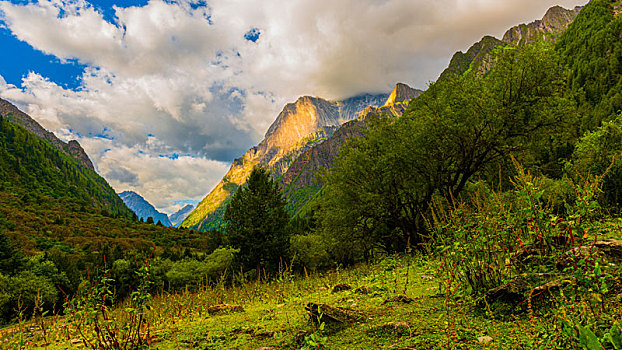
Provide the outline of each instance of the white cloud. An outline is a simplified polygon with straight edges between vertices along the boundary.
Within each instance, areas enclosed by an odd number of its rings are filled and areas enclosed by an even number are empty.
[[[112,23],[84,0],[41,0],[23,5],[0,0],[0,24],[5,26],[18,38],[39,50],[65,60],[75,60],[87,66],[79,89],[68,90],[36,73],[30,73],[19,87],[8,85],[0,76],[0,96],[16,103],[50,130],[77,136],[94,159],[100,171],[119,190],[126,189],[120,180],[138,179],[135,190],[161,207],[171,208],[173,200],[202,197],[226,171],[223,165],[259,141],[284,104],[304,94],[337,99],[365,92],[386,92],[398,81],[422,88],[437,77],[455,51],[464,50],[487,33],[500,37],[510,26],[540,18],[548,7],[557,4],[570,7],[588,2],[584,0],[348,0],[333,1],[303,0],[297,1],[263,0],[260,4],[247,0],[212,0],[205,6],[196,6],[189,0],[169,1],[151,0],[143,7],[116,8],[116,21]],[[243,35],[255,27],[260,33],[257,43],[245,40]],[[172,160],[158,156],[172,153],[193,155]],[[114,141],[97,137],[105,128]],[[146,153],[136,155],[140,148]]]

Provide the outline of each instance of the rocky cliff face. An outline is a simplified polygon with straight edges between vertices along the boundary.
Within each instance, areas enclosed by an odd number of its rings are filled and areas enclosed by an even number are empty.
[[[531,43],[538,39],[542,39],[553,43],[576,17],[582,8],[579,6],[570,10],[557,6],[549,9],[542,19],[528,24],[522,24],[509,29],[504,35],[502,40],[490,36],[486,36],[469,48],[466,53],[458,52],[453,56],[447,69],[444,70],[438,80],[445,79],[454,74],[460,75],[465,73],[471,71],[475,74],[481,75],[487,73],[491,68],[494,63],[494,58],[489,54],[497,47],[509,44],[519,46]]]
[[[369,121],[380,116],[398,117],[403,114],[407,107],[410,99],[415,98],[421,94],[421,90],[414,89],[405,84],[398,83],[383,106],[379,107],[369,106],[360,113],[358,118],[344,124],[330,137],[324,141],[310,148],[294,161],[280,179],[279,184],[288,201],[288,210],[293,213],[297,212],[323,185],[320,173],[331,167],[343,144],[351,137],[360,136]]]
[[[82,148],[77,141],[73,140],[68,143],[66,143],[57,138],[53,133],[46,130],[38,123],[28,115],[22,112],[15,106],[6,100],[0,99],[0,116],[4,117],[13,122],[22,126],[39,137],[49,142],[60,151],[73,157],[81,164],[91,170],[95,170],[93,165],[87,154]]]
[[[146,221],[148,217],[152,217],[155,224],[159,221],[165,226],[172,226],[167,215],[156,210],[155,207],[145,200],[143,197],[132,191],[126,191],[119,194],[120,197],[129,209],[130,209],[141,219]]]
[[[218,185],[201,201],[197,207],[183,222],[181,226],[204,230],[218,228],[221,223],[225,207],[230,197],[240,185],[244,184],[253,168],[259,164],[268,169],[275,178],[282,176],[288,169],[293,161],[310,148],[329,137],[337,130],[342,123],[353,119],[367,106],[380,106],[387,100],[388,94],[363,95],[340,101],[330,101],[320,98],[307,96],[299,98],[296,102],[286,105],[275,121],[268,130],[263,141],[257,146],[250,149],[241,157],[235,160],[230,169]]]
[[[559,6],[556,6],[549,9],[543,18],[528,24],[523,24],[514,27],[507,31],[503,38],[503,42],[514,45],[520,45],[533,42],[538,38],[542,38],[548,41],[554,41],[568,26],[576,17],[582,8],[580,5],[571,10],[565,9]]]

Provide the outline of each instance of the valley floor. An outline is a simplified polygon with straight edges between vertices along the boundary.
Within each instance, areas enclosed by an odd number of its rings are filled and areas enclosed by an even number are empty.
[[[250,282],[234,288],[208,287],[198,291],[154,296],[146,319],[149,323],[149,334],[142,337],[149,343],[148,348],[161,349],[382,349],[495,348],[510,349],[557,348],[557,339],[563,334],[557,323],[530,307],[528,311],[516,316],[492,311],[489,307],[475,308],[472,302],[464,302],[447,292],[441,280],[443,271],[438,261],[430,261],[415,255],[388,256],[380,262],[308,277],[295,277],[284,274],[279,280],[270,282]],[[93,329],[84,327],[82,336],[74,331],[68,332],[65,318],[38,318],[32,323],[7,329],[0,334],[4,338],[3,347],[15,349],[41,347],[53,349],[70,349],[85,346],[81,338],[93,339]],[[310,302],[320,306],[322,322],[311,322],[320,315],[310,316]],[[128,322],[121,306],[109,316],[118,322]],[[229,305],[231,312],[216,310],[213,305]],[[568,311],[558,305],[555,313]],[[617,306],[617,310],[622,310],[618,299]],[[242,309],[230,305],[240,305]]]

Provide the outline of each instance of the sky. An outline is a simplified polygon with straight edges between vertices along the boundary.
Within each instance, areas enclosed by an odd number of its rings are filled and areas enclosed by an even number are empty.
[[[485,35],[500,37],[512,26],[541,18],[549,7],[559,5],[568,8],[586,4],[586,0],[148,0],[0,0],[0,97],[12,102],[62,139],[79,141],[93,161],[98,171],[117,191],[134,190],[163,212],[171,213],[188,203],[198,202],[218,183],[234,159],[259,142],[284,105],[304,94],[337,100],[365,93],[388,93],[398,81],[423,89],[440,74],[456,51],[464,51]]]

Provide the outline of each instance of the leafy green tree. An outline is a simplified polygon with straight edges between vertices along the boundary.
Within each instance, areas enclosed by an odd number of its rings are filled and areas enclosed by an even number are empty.
[[[603,179],[602,190],[602,196],[606,205],[614,207],[618,209],[622,208],[622,116],[621,116],[609,122],[603,122],[602,126],[592,132],[588,132],[583,136],[575,149],[573,163],[568,163],[567,167],[571,176],[577,175],[582,176],[590,175],[599,176],[605,175]]]
[[[2,227],[0,227],[0,273],[8,275],[15,273],[21,269],[23,264],[23,257],[21,252],[16,248],[14,244],[2,231]],[[0,217],[0,224],[2,220],[2,217]]]
[[[232,247],[239,249],[238,259],[243,269],[248,270],[255,268],[263,268],[269,271],[277,271],[282,258],[287,258],[289,241],[288,228],[289,217],[285,209],[286,202],[278,188],[278,184],[271,179],[269,173],[261,167],[255,167],[251,173],[245,186],[239,188],[226,208],[224,218],[226,225],[225,232]]]
[[[347,145],[328,176],[324,200],[320,215],[322,231],[327,240],[332,240],[332,251],[336,258],[348,263],[366,257],[375,250],[402,251],[410,244],[422,243],[426,240],[425,216],[433,199],[457,197],[476,176],[492,180],[499,177],[499,169],[509,172],[511,155],[519,158],[522,163],[544,168],[552,163],[550,154],[567,140],[561,131],[575,120],[573,116],[573,104],[565,97],[564,68],[554,50],[545,43],[540,42],[521,48],[506,47],[496,50],[495,64],[491,72],[483,76],[472,75],[454,76],[432,85],[428,90],[411,104],[407,113],[399,119],[386,118],[373,123],[361,138],[355,139]]]

